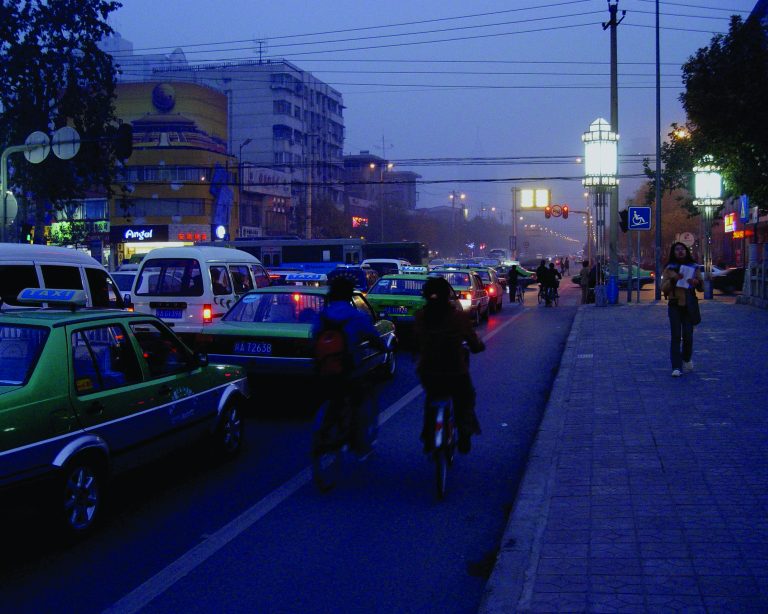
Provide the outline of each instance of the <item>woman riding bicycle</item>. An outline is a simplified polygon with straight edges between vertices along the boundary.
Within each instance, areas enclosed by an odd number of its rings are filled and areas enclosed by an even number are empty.
[[[443,277],[434,277],[427,280],[421,291],[426,300],[426,305],[416,312],[415,329],[420,353],[417,370],[428,398],[440,395],[450,396],[453,401],[459,435],[458,448],[461,453],[467,454],[471,448],[471,435],[480,433],[480,426],[474,409],[476,396],[469,372],[468,353],[464,345],[473,353],[483,351],[486,347],[476,334],[466,313],[458,309],[449,301],[452,291],[450,284]],[[425,413],[421,439],[427,453],[432,445],[431,430],[432,418],[426,414],[429,404],[425,402]]]

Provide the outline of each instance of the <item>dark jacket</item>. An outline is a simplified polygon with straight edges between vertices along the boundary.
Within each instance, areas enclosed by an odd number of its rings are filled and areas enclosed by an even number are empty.
[[[452,308],[447,309],[439,318],[428,318],[424,307],[415,313],[415,329],[420,353],[417,370],[420,376],[442,376],[465,375],[469,373],[469,362],[463,343],[466,342],[471,352],[475,353],[485,350],[485,345],[477,335],[467,314],[463,311]]]

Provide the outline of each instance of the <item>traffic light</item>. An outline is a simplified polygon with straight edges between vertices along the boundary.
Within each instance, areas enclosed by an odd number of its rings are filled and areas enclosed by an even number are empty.
[[[552,210],[551,206],[547,205],[544,210],[545,218],[547,219],[551,218],[552,214]]]
[[[567,219],[569,215],[569,207],[567,204],[562,206],[562,215],[563,219]]]
[[[628,210],[625,209],[619,212],[619,218],[620,216],[619,225],[623,233],[626,233],[628,230]]]
[[[114,149],[116,158],[120,160],[125,160],[131,156],[133,147],[133,134],[132,125],[127,123],[122,123],[117,128],[114,139]]]

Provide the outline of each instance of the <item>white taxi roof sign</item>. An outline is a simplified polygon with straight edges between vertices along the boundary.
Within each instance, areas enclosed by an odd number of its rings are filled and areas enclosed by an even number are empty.
[[[70,289],[30,288],[25,288],[19,294],[17,298],[19,303],[34,303],[45,302],[51,305],[59,305],[73,308],[86,306],[86,295],[84,290]]]
[[[401,267],[403,273],[426,273],[428,269],[426,266],[405,265]]]

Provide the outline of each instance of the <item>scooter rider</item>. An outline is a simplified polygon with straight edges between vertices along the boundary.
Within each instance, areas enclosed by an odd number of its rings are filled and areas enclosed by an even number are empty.
[[[426,299],[426,305],[415,314],[415,329],[420,353],[417,370],[428,398],[434,395],[450,395],[453,401],[459,435],[458,448],[461,453],[467,454],[471,448],[471,435],[481,433],[475,410],[476,393],[470,377],[468,355],[464,342],[472,353],[482,352],[486,347],[473,329],[470,319],[464,311],[456,309],[449,300],[452,290],[450,285],[442,276],[427,279],[421,292]],[[421,437],[426,451],[430,451],[432,419],[427,413],[428,404],[425,404],[424,424]]]

